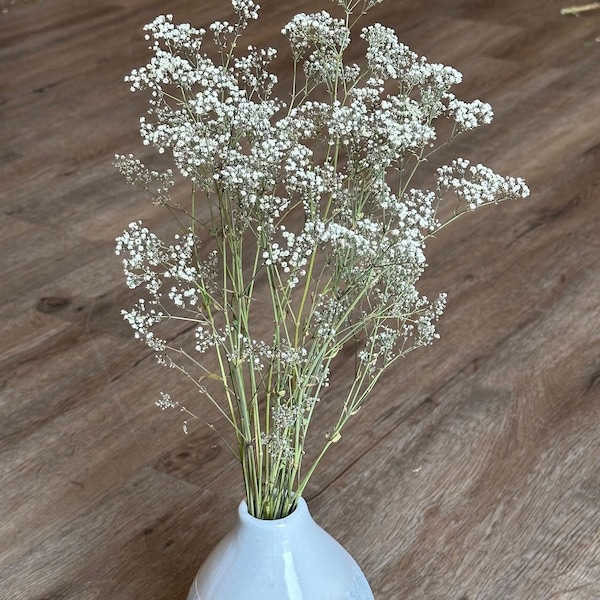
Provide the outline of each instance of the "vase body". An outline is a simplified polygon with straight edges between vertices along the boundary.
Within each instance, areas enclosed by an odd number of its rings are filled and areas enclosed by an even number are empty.
[[[187,600],[373,600],[373,595],[364,575],[354,560],[344,548],[312,519],[305,501],[300,499],[297,509],[287,517],[275,520],[260,520],[249,515],[245,501],[240,504],[236,523],[231,532],[225,536],[208,557],[198,573],[189,592]]]

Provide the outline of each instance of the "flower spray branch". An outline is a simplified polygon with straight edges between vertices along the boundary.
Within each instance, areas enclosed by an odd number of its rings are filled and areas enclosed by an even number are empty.
[[[258,6],[251,0],[232,0],[237,22],[214,22],[207,30],[173,24],[172,15],[160,16],[145,27],[153,55],[149,63],[128,76],[132,91],[150,91],[150,110],[140,123],[143,142],[169,154],[178,172],[191,182],[191,209],[171,202],[172,172],[152,172],[133,157],[117,156],[117,165],[129,182],[143,186],[174,215],[182,228],[172,243],[164,242],[137,221],[116,240],[129,287],[145,290],[134,308],[122,312],[137,336],[156,352],[160,363],[180,371],[218,410],[235,435],[233,451],[241,463],[250,513],[259,518],[275,519],[290,514],[325,452],[341,438],[343,427],[363,406],[382,374],[399,358],[439,337],[434,326],[444,309],[445,293],[432,301],[418,293],[417,284],[426,267],[425,241],[458,217],[482,206],[529,194],[523,180],[501,176],[484,166],[459,158],[431,173],[432,189],[414,189],[413,176],[445,143],[492,120],[491,106],[480,101],[463,102],[450,91],[462,78],[454,68],[428,62],[400,43],[394,31],[379,24],[364,27],[359,35],[366,46],[364,65],[346,64],[344,58],[358,20],[379,0],[336,0],[341,17],[329,13],[297,14],[282,30],[292,49],[292,80],[287,103],[273,95],[279,81],[269,69],[277,54],[274,48],[239,50],[240,39],[249,22],[258,18]],[[340,401],[338,414],[308,467],[303,464],[309,427],[333,373],[333,361],[345,347],[355,351],[355,369]],[[196,336],[191,347],[182,347],[158,334],[168,322],[187,322]],[[448,138],[438,142],[436,125],[446,119],[454,125]],[[158,406],[180,408],[190,419],[198,414],[162,395]],[[213,61],[203,49],[211,36],[219,60]],[[221,393],[208,393],[207,382],[219,383]],[[270,330],[258,338],[256,332],[270,323]],[[209,239],[216,250],[206,251]]]

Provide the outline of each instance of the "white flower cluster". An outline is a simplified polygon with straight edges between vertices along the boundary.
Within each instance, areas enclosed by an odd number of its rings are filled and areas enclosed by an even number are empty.
[[[261,438],[261,444],[265,446],[269,455],[279,460],[288,465],[292,465],[296,457],[297,449],[294,442],[294,433],[298,424],[310,414],[319,399],[313,396],[306,396],[299,402],[279,402],[271,409],[271,417],[273,429],[269,434],[262,433]]]
[[[133,329],[136,338],[144,339],[147,345],[158,352],[164,351],[166,344],[165,340],[157,337],[152,330],[153,326],[172,317],[172,309],[166,310],[167,300],[173,308],[192,312],[195,316],[201,310],[199,306],[202,293],[214,287],[216,255],[213,251],[205,261],[198,261],[196,255],[196,238],[190,231],[182,235],[177,234],[175,243],[167,246],[139,221],[130,223],[129,229],[117,238],[116,255],[124,254],[123,263],[127,286],[132,289],[144,287],[150,299],[140,298],[135,307],[122,313]]]
[[[482,164],[471,165],[469,161],[462,158],[457,158],[451,164],[440,167],[437,172],[438,189],[443,192],[451,190],[456,194],[459,199],[465,203],[469,210],[473,210],[482,205],[497,202],[509,198],[525,197],[529,195],[529,190],[523,179],[519,178],[501,176]]]
[[[433,326],[415,286],[425,267],[424,242],[440,225],[436,213],[445,193],[451,190],[470,209],[506,198],[527,195],[527,189],[521,179],[505,178],[484,167],[460,159],[438,169],[436,191],[405,189],[398,198],[392,191],[385,175],[436,141],[435,118],[453,118],[460,133],[491,121],[491,107],[478,100],[468,103],[457,99],[449,90],[462,79],[454,68],[428,62],[400,43],[394,31],[377,23],[363,29],[362,36],[367,43],[367,69],[344,65],[341,58],[350,41],[350,32],[343,21],[323,11],[311,15],[297,14],[284,29],[296,61],[304,59],[307,80],[324,80],[328,91],[339,74],[354,81],[343,97],[336,89],[330,103],[316,101],[307,96],[302,102],[293,101],[285,116],[276,118],[284,103],[269,98],[277,79],[266,70],[277,51],[248,47],[248,54],[234,58],[226,67],[199,53],[206,30],[173,24],[171,15],[156,18],[146,29],[153,42],[154,57],[147,66],[132,72],[129,78],[133,90],[152,89],[150,114],[154,120],[142,119],[141,130],[144,143],[156,146],[160,152],[169,149],[181,174],[189,176],[206,191],[229,199],[231,214],[239,214],[231,234],[239,238],[249,230],[256,232],[262,263],[288,291],[303,283],[316,253],[325,256],[338,290],[330,289],[344,319],[350,318],[347,306],[360,310],[362,297],[372,311],[398,316],[403,335],[412,330],[409,316],[420,314],[415,341],[419,345],[434,339]],[[216,279],[217,255],[209,266],[194,263],[195,236],[188,232],[177,245],[167,247],[141,226],[133,223],[118,243],[118,252],[127,249],[130,257],[123,261],[130,287],[144,284],[156,305],[164,300],[158,296],[165,278],[175,282],[165,294],[176,307],[187,310],[198,306],[200,290]],[[131,183],[161,182],[159,198],[165,198],[173,176],[150,171],[132,157],[118,157],[119,167]],[[242,30],[250,19],[258,18],[258,7],[250,0],[232,0],[239,19],[237,29],[220,22],[209,27],[216,36]],[[267,356],[244,332],[237,347],[228,351],[229,361],[251,360],[258,367]],[[328,316],[322,301],[312,314],[314,321],[305,329],[319,333],[340,331],[344,323]],[[196,349],[202,352],[232,336],[200,325]],[[292,207],[302,205],[306,217],[300,231],[287,228],[285,218]],[[320,162],[310,142],[327,142],[328,156]],[[174,88],[180,90],[182,100],[172,103]],[[140,313],[129,318],[140,329]],[[389,82],[394,82],[397,90],[392,94]],[[169,264],[160,272],[154,267]]]
[[[153,299],[157,300],[165,279],[172,279],[178,282],[178,286],[171,288],[175,293],[190,299],[190,304],[195,305],[197,301],[197,289],[195,285],[200,270],[192,262],[195,249],[195,235],[189,231],[184,236],[176,235],[176,243],[171,245],[167,246],[153,233],[143,226],[141,221],[130,223],[129,229],[117,238],[116,255],[126,254],[123,263],[128,287],[132,289],[144,285]],[[183,302],[175,302],[179,306],[184,307]]]
[[[195,56],[199,54],[203,38],[206,32],[204,29],[197,29],[186,23],[175,26],[172,22],[173,14],[159,16],[151,23],[144,27],[147,41],[153,39],[153,44],[150,48],[154,53],[150,63],[144,67],[134,70],[124,79],[131,84],[131,91],[136,91],[144,89],[152,89],[155,104],[163,95],[163,86],[171,84],[191,85],[197,82],[198,77],[193,64],[188,60],[188,56]],[[161,44],[165,44],[166,48],[162,49]]]
[[[135,307],[128,311],[122,309],[121,313],[124,318],[132,328],[136,339],[143,339],[148,347],[159,353],[164,351],[166,344],[165,340],[158,338],[152,328],[154,325],[167,319],[168,315],[163,312],[147,305],[145,299],[140,298]]]
[[[340,142],[348,152],[349,168],[359,171],[366,169],[386,169],[406,153],[424,147],[435,139],[435,129],[427,123],[428,114],[423,112],[417,102],[405,96],[388,96],[383,98],[384,80],[370,78],[365,82],[364,87],[354,89],[349,95],[349,102],[345,105],[334,102],[328,124],[330,139]]]
[[[203,36],[206,34],[206,30],[193,27],[188,23],[173,25],[173,14],[158,15],[153,22],[144,27],[144,31],[148,32],[145,36],[146,40],[154,39],[156,43],[160,40],[166,42],[169,48],[190,50],[196,53],[200,51]],[[151,49],[155,50],[158,46],[154,44]]]
[[[226,21],[216,21],[211,24],[210,29],[213,34],[216,45],[222,49],[226,48],[229,38],[232,34],[237,37],[241,31],[247,26],[249,21],[258,19],[260,6],[251,0],[231,0],[232,5],[238,17],[238,21],[235,26]],[[235,40],[230,45],[235,46]]]
[[[310,257],[320,241],[324,241],[324,225],[320,222],[307,221],[302,232],[298,235],[286,229],[286,225],[280,225],[278,230],[285,243],[284,247],[274,240],[270,243],[268,249],[263,251],[264,264],[269,267],[277,265],[287,277],[286,283],[289,288],[294,288],[306,274],[305,268]]]
[[[326,10],[313,14],[298,13],[282,30],[282,34],[288,38],[293,53],[296,59],[303,58],[309,49],[314,49],[319,53],[311,58],[320,60],[335,55],[344,50],[350,42],[350,31],[341,19],[333,18]],[[329,69],[326,64],[319,67],[324,70]],[[336,60],[334,65],[340,62]],[[314,67],[315,71],[320,70]]]
[[[172,400],[170,394],[160,391],[160,399],[155,402],[156,405],[163,410],[171,409],[176,407],[176,403]]]
[[[348,416],[356,412],[384,369],[412,349],[432,343],[438,336],[435,324],[445,308],[445,293],[432,302],[418,292],[418,283],[426,267],[425,246],[428,239],[457,216],[484,205],[529,195],[523,179],[500,176],[487,167],[459,158],[433,171],[431,189],[417,188],[412,180],[418,168],[430,164],[436,149],[459,135],[492,121],[493,111],[485,101],[461,101],[451,91],[463,78],[454,68],[427,61],[402,44],[393,30],[377,23],[361,30],[367,51],[361,64],[345,64],[345,55],[351,43],[350,12],[358,6],[368,9],[381,0],[333,0],[347,13],[342,20],[325,11],[294,16],[283,30],[292,50],[294,84],[284,100],[275,97],[278,78],[268,70],[278,51],[241,45],[238,41],[249,21],[257,19],[259,7],[251,0],[231,0],[238,21],[212,23],[206,30],[173,23],[172,15],[158,17],[145,28],[153,54],[147,65],[132,71],[127,79],[133,91],[149,91],[149,113],[139,121],[142,141],[171,157],[180,174],[192,181],[192,209],[175,205],[169,198],[174,173],[149,170],[134,157],[117,156],[117,165],[130,183],[143,186],[179,217],[183,232],[169,245],[135,221],[117,241],[129,287],[143,287],[148,297],[124,314],[137,336],[162,355],[162,363],[181,369],[193,381],[200,382],[176,361],[183,356],[196,368],[203,365],[197,353],[216,352],[221,373],[209,377],[223,382],[226,396],[238,399],[241,415],[226,414],[236,428],[240,449],[257,444],[257,457],[265,446],[273,460],[298,461],[308,421],[322,390],[329,382],[331,361],[349,344],[357,355],[355,377],[332,439],[339,439],[339,430]],[[172,318],[188,321],[196,333],[190,351],[171,347],[151,329]],[[440,120],[450,120],[450,139],[437,140]],[[244,422],[248,414],[258,415],[266,404],[265,425]],[[207,256],[199,246],[202,235],[209,237],[216,250]],[[267,336],[255,337],[256,323],[272,324]],[[449,198],[456,208],[450,216],[440,208]],[[217,52],[204,52],[203,43],[215,44]],[[171,397],[163,396],[160,407],[172,407]]]
[[[128,183],[132,185],[139,185],[152,195],[156,204],[165,204],[169,202],[170,198],[170,190],[174,186],[173,173],[170,169],[164,172],[160,172],[146,168],[141,161],[130,154],[129,156],[119,155],[115,155],[115,166],[125,178]]]
[[[255,20],[258,19],[258,13],[260,6],[251,0],[232,0],[232,4],[235,11],[243,22],[247,22],[251,20]]]
[[[235,70],[239,73],[239,77],[242,84],[246,86],[250,99],[255,92],[263,99],[270,97],[274,87],[278,81],[277,76],[267,71],[267,66],[277,57],[277,50],[273,48],[259,49],[249,45],[247,55],[239,58],[235,58],[234,63]]]
[[[479,100],[468,103],[457,99],[449,94],[450,100],[448,104],[448,112],[454,119],[459,128],[463,131],[474,129],[481,125],[491,123],[493,118],[493,112],[490,105]]]
[[[436,96],[440,99],[445,97],[451,87],[458,84],[462,81],[462,75],[454,68],[434,63],[429,63],[425,57],[420,57],[407,46],[399,41],[394,30],[379,24],[375,24],[363,29],[362,36],[367,42],[368,46],[366,58],[373,73],[382,79],[398,81],[401,85],[401,91],[407,95],[416,87],[420,88],[423,93],[427,92]]]

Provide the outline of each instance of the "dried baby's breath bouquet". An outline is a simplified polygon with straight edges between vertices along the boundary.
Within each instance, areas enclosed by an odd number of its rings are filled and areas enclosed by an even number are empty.
[[[400,43],[394,31],[379,24],[363,28],[357,41],[366,47],[364,64],[345,64],[344,56],[360,17],[380,0],[336,0],[339,18],[324,12],[295,15],[282,31],[292,48],[292,86],[281,99],[275,96],[279,80],[268,68],[277,55],[274,48],[241,50],[240,37],[260,8],[251,0],[232,0],[236,23],[214,22],[207,31],[173,23],[172,15],[160,16],[145,28],[154,54],[150,63],[127,76],[133,91],[150,91],[150,115],[140,121],[143,142],[167,153],[190,186],[190,205],[182,207],[169,198],[174,173],[152,171],[131,156],[117,156],[117,165],[131,183],[142,185],[177,218],[182,230],[169,242],[160,239],[137,221],[117,240],[129,287],[146,290],[133,309],[122,312],[137,336],[157,352],[159,363],[181,371],[218,409],[235,433],[234,451],[242,466],[249,512],[260,519],[278,518],[290,514],[324,453],[339,440],[346,422],[359,411],[382,374],[400,357],[437,339],[435,324],[445,305],[445,293],[430,301],[415,288],[426,266],[425,241],[450,222],[474,208],[529,194],[523,180],[501,176],[484,166],[459,158],[432,171],[430,190],[410,187],[415,174],[440,146],[492,119],[491,106],[480,101],[463,102],[449,91],[462,77],[454,68],[428,62]],[[338,414],[307,466],[302,463],[308,429],[330,380],[332,361],[346,347],[355,355],[351,381],[339,383]],[[166,322],[184,322],[194,329],[195,339],[188,348],[160,333]],[[177,407],[193,417],[198,412],[162,392],[159,407]],[[436,136],[436,124],[450,121],[449,135],[441,143]],[[210,392],[207,382],[219,382],[220,393]],[[208,39],[216,61],[204,49]]]

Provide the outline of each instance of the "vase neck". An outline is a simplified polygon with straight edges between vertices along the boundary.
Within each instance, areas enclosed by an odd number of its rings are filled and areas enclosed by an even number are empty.
[[[256,529],[267,529],[290,530],[295,528],[302,524],[312,520],[306,501],[301,496],[298,500],[297,505],[294,511],[285,517],[277,519],[260,519],[251,515],[248,510],[246,501],[242,501],[238,508],[238,519],[240,524],[244,527]]]

